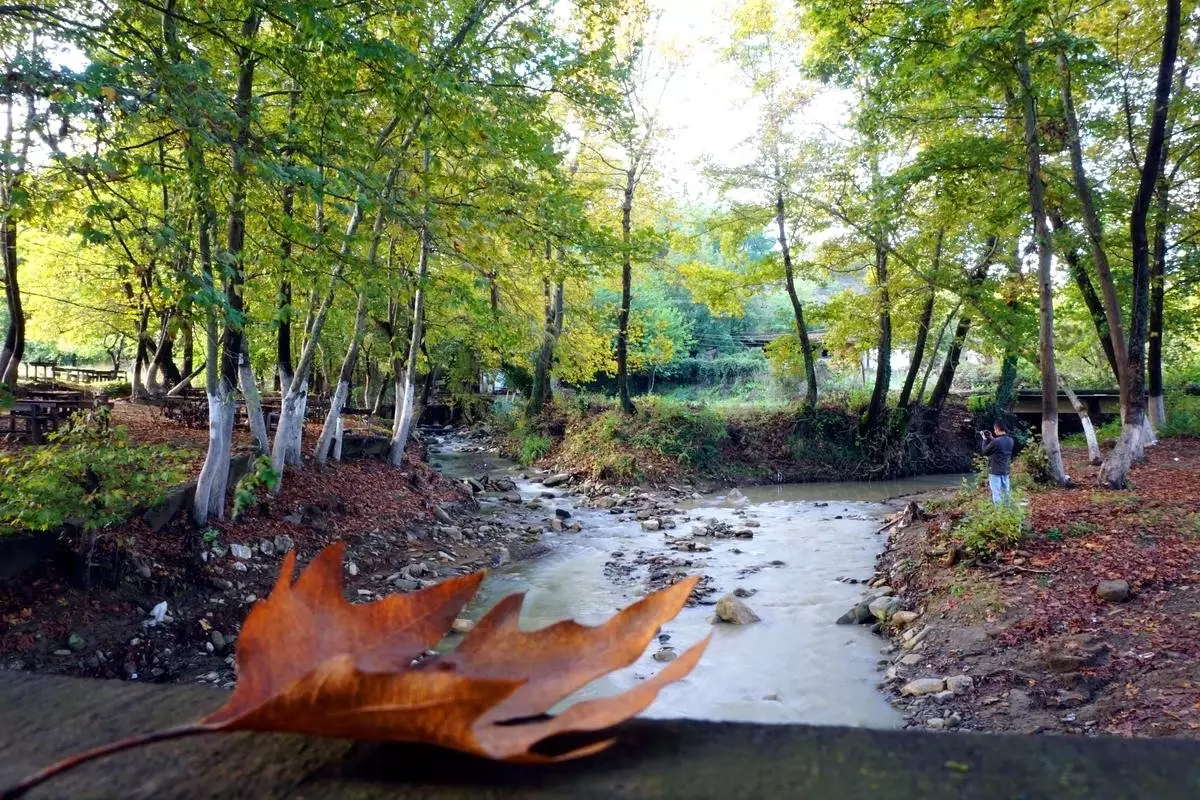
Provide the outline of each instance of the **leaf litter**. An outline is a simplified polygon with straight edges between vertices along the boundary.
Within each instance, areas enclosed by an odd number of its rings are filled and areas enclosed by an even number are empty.
[[[596,627],[565,621],[528,633],[517,628],[524,595],[510,595],[490,610],[452,652],[423,657],[444,635],[483,581],[482,571],[450,579],[418,592],[392,595],[370,603],[352,604],[343,598],[342,567],[344,544],[339,541],[320,552],[294,582],[295,552],[287,553],[271,596],[252,607],[241,632],[236,658],[239,681],[227,704],[198,722],[117,742],[60,761],[1,793],[0,798],[11,800],[65,770],[99,757],[150,743],[206,733],[234,731],[282,732],[345,738],[433,744],[489,759],[526,763],[543,763],[591,755],[613,743],[603,736],[552,755],[538,748],[560,734],[601,733],[647,708],[663,687],[686,676],[695,666],[708,643],[707,636],[650,679],[619,695],[578,702],[551,716],[550,710],[593,680],[635,662],[664,624],[680,612],[699,579],[692,577],[647,596]]]

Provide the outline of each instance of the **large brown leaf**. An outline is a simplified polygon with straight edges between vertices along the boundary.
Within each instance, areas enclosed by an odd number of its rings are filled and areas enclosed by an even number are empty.
[[[551,708],[596,678],[635,662],[662,624],[678,614],[696,581],[691,578],[636,603],[595,628],[564,621],[534,632],[522,632],[516,627],[523,597],[509,596],[488,613],[453,653],[413,663],[420,654],[437,643],[478,588],[483,573],[452,579],[423,591],[355,606],[342,597],[341,565],[343,546],[335,543],[318,555],[293,585],[294,556],[289,553],[270,597],[253,608],[239,637],[237,660],[239,680],[230,702],[200,723],[209,730],[281,731],[362,739],[426,742],[496,759],[519,761],[548,760],[531,749],[555,734],[604,730],[648,707],[663,686],[686,675],[695,665],[708,641],[703,640],[651,679],[617,696],[577,703],[556,716],[546,716]],[[581,756],[603,747],[604,743],[575,749],[557,758]]]

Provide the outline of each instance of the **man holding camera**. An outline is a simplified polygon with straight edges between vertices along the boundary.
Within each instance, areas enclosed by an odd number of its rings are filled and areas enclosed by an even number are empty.
[[[979,431],[982,442],[982,453],[988,457],[989,465],[989,484],[994,505],[1009,504],[1011,500],[1010,473],[1012,456],[1014,448],[1014,440],[1009,436],[1003,423],[996,420],[992,431],[984,430]]]

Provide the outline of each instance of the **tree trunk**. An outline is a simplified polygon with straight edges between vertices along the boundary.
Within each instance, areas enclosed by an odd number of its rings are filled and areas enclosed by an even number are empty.
[[[367,298],[366,287],[359,291],[354,331],[339,373],[338,383],[333,395],[314,453],[315,459],[320,466],[325,466],[328,456],[350,389],[359,351],[365,334],[365,326],[367,314]]]
[[[181,374],[190,384],[190,377],[194,377],[194,338],[192,322],[190,319],[185,319],[182,324],[181,335],[183,342],[183,366]]]
[[[786,227],[786,209],[782,189],[776,188],[776,222],[784,269],[786,290],[791,304],[804,364],[806,380],[806,390],[805,401],[808,407],[815,408],[817,401],[817,387],[815,369],[815,362],[802,304],[795,287],[794,270]],[[776,181],[781,180],[778,164],[775,169]]]
[[[1122,434],[1100,471],[1100,481],[1111,488],[1124,488],[1131,462],[1141,458],[1147,441],[1147,423],[1145,411],[1145,348],[1148,331],[1150,298],[1150,255],[1146,221],[1157,183],[1165,140],[1166,126],[1181,24],[1181,0],[1167,0],[1166,20],[1149,137],[1138,190],[1130,216],[1130,228],[1133,268],[1133,290],[1128,347],[1123,369],[1128,381],[1128,409],[1123,417]]]
[[[1160,166],[1160,175],[1156,193],[1156,211],[1154,235],[1154,257],[1151,284],[1148,355],[1149,411],[1151,422],[1158,427],[1166,422],[1162,363],[1163,329],[1167,251],[1166,231],[1169,212],[1169,184],[1162,175]]]
[[[1039,359],[1042,387],[1042,444],[1047,460],[1051,479],[1059,485],[1065,485],[1069,480],[1064,469],[1058,431],[1057,375],[1054,348],[1052,265],[1052,249],[1045,208],[1036,104],[1029,67],[1029,56],[1025,31],[1021,29],[1017,31],[1018,75],[1021,86],[1025,145],[1027,161],[1026,174],[1038,256],[1039,313]]]
[[[401,386],[401,372],[397,368],[396,395],[394,405],[393,434],[389,456],[390,463],[397,467],[402,464],[405,449],[411,432],[413,421],[413,405],[419,355],[423,346],[424,320],[424,286],[427,279],[431,245],[429,228],[431,223],[429,200],[427,196],[420,231],[420,245],[417,274],[414,290],[412,324],[408,355]],[[430,148],[426,145],[423,163],[423,176],[428,174],[431,158]]]
[[[1092,422],[1087,408],[1079,399],[1071,387],[1059,375],[1059,383],[1061,388],[1067,396],[1073,408],[1079,417],[1086,439],[1090,463],[1097,466],[1101,464],[1103,459],[1098,442],[1094,426]]]
[[[918,321],[917,335],[913,348],[912,356],[902,389],[898,399],[897,407],[901,409],[907,408],[923,361],[936,298],[936,285],[931,281],[928,288],[928,293]],[[931,272],[936,275],[939,269],[944,236],[944,228],[940,228],[937,232]]]
[[[883,421],[887,411],[887,396],[890,388],[891,368],[892,331],[888,279],[888,251],[880,242],[875,245],[875,275],[879,299],[879,322],[878,355],[875,382],[863,427],[868,431],[876,429]]]
[[[616,348],[617,378],[619,401],[622,412],[628,415],[634,414],[636,409],[630,397],[628,369],[628,331],[631,302],[631,215],[634,193],[636,186],[636,165],[627,169],[621,216],[622,238],[622,288],[620,308],[618,314],[618,327]]]
[[[291,384],[293,372],[291,313],[292,315],[292,287],[289,281],[285,280],[280,283],[278,298],[278,315],[276,351],[277,377],[281,391],[285,391]],[[290,252],[290,241],[286,246]]]
[[[936,364],[947,331],[957,315],[961,303],[961,299],[944,319],[941,325],[933,347],[919,388],[916,397],[916,402],[921,403],[925,397],[928,381]]]
[[[930,420],[935,420],[949,395],[964,346],[972,324],[972,318],[968,312],[964,312],[960,316],[937,382],[931,395],[929,405],[933,412]],[[992,236],[987,240],[985,254],[968,275],[966,294],[969,302],[986,277],[988,268],[994,255],[998,237]]]
[[[526,408],[526,416],[532,418],[541,414],[548,394],[549,378],[554,349],[554,309],[551,286],[549,278],[543,278],[544,313],[542,341],[535,366],[530,395]],[[548,265],[551,258],[551,245],[548,239],[545,243],[545,259]]]
[[[1084,303],[1087,308],[1108,363],[1118,386],[1120,385],[1120,368],[1116,355],[1103,303],[1096,291],[1086,267],[1081,261],[1077,248],[1068,242],[1062,251],[1068,266],[1068,271],[1080,292]],[[1068,228],[1059,210],[1055,209],[1050,212],[1051,223],[1056,234],[1060,234]]]
[[[261,455],[269,452],[269,440],[259,391],[248,355],[243,352],[239,360],[239,381],[246,409],[248,423],[252,433],[256,453]]]
[[[8,324],[3,347],[0,351],[0,383],[10,388],[15,388],[18,377],[19,366],[24,356],[25,334],[25,321],[18,279],[17,242],[17,220],[11,216],[6,216],[0,220],[0,250],[3,254],[3,261]]]
[[[1140,443],[1144,397],[1134,397],[1135,383],[1144,391],[1143,367],[1139,364],[1139,375],[1130,374],[1127,355],[1134,343],[1126,342],[1115,285],[1107,257],[1100,221],[1084,165],[1079,127],[1072,98],[1070,66],[1065,52],[1059,51],[1057,59],[1067,137],[1076,192],[1081,204],[1085,226],[1094,264],[1100,283],[1104,309],[1116,365],[1120,391],[1120,403],[1123,425],[1128,425],[1131,419],[1136,421],[1137,431],[1131,434],[1129,442],[1136,454],[1129,457],[1114,450],[1112,466],[1101,469],[1101,480],[1110,485],[1123,485],[1130,461],[1140,457]],[[1135,317],[1138,300],[1137,274],[1135,270],[1134,309]],[[1134,411],[1135,403],[1142,411]]]
[[[1161,426],[1166,420],[1162,364],[1162,354],[1164,327],[1163,321],[1168,250],[1167,233],[1170,218],[1170,178],[1168,174],[1168,155],[1175,125],[1175,115],[1169,115],[1164,136],[1155,193],[1154,258],[1151,279],[1148,368],[1149,394],[1149,415],[1152,425]],[[1181,95],[1186,90],[1189,64],[1185,62],[1181,66],[1176,77],[1176,92]]]
[[[148,393],[143,381],[143,370],[147,365],[150,358],[147,335],[146,333],[149,319],[149,309],[143,305],[139,314],[135,337],[137,343],[133,368],[130,375],[131,391],[131,400],[138,401],[145,399]]]

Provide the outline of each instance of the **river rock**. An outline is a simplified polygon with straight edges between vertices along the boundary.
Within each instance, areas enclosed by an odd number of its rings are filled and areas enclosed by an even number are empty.
[[[661,530],[662,524],[660,520],[656,519],[647,519],[642,521],[641,526],[644,530],[653,532]]]
[[[541,482],[543,485],[551,488],[565,484],[570,480],[570,475],[565,473],[560,473],[543,478]]]
[[[669,647],[665,647],[653,654],[653,660],[663,663],[668,663],[675,660],[678,656],[674,648]]]
[[[760,621],[760,617],[754,613],[744,601],[731,594],[719,599],[716,604],[715,613],[718,620],[726,623],[740,625],[750,624]]]
[[[974,684],[973,678],[967,675],[961,675],[950,676],[945,679],[946,688],[956,694],[961,694],[973,688]]]
[[[507,478],[500,478],[492,480],[492,486],[498,491],[504,492],[513,491],[517,489],[516,483],[512,480]]]
[[[214,630],[210,632],[209,640],[213,648],[216,653],[222,653],[228,644],[223,634],[218,630]]]
[[[468,477],[463,479],[463,483],[470,489],[473,494],[482,493],[485,489],[484,485],[475,478]]]
[[[432,510],[435,518],[437,521],[444,525],[452,525],[453,520],[449,514],[439,505],[434,505]]]
[[[522,500],[520,493],[514,490],[506,492],[503,494],[501,499],[506,502],[514,504],[520,504]]]
[[[260,540],[258,549],[263,555],[269,557],[275,555],[275,550],[273,541],[265,539]]]
[[[890,623],[898,628],[903,628],[915,622],[920,616],[917,612],[900,610],[893,612],[889,618]]]
[[[1107,580],[1099,582],[1096,588],[1096,593],[1099,598],[1108,602],[1117,603],[1121,603],[1127,601],[1130,596],[1130,587],[1127,581],[1123,580]]]
[[[77,652],[83,650],[86,646],[86,642],[80,634],[72,632],[67,638],[66,643],[69,650]]]
[[[914,680],[905,685],[899,693],[903,696],[919,696],[937,693],[942,691],[946,688],[944,679],[939,678],[924,678]]]
[[[451,632],[458,634],[468,634],[474,627],[475,623],[469,619],[461,618],[456,618],[451,625]]]
[[[563,508],[556,508],[555,513],[556,517],[562,520],[566,520],[571,518],[571,513],[567,510]]]
[[[282,555],[290,551],[294,548],[294,541],[292,537],[285,534],[275,535],[273,540],[274,549],[277,554]]]
[[[398,591],[405,592],[410,592],[417,591],[420,587],[420,581],[415,579],[398,576],[389,579],[389,583]]]
[[[583,528],[582,524],[577,520],[572,521],[568,527],[571,531],[577,533],[581,532]]]
[[[886,622],[891,614],[900,609],[902,601],[897,598],[890,596],[882,596],[874,599],[867,605],[873,617],[881,622]]]
[[[867,603],[859,603],[841,616],[835,623],[843,625],[852,624],[864,624],[873,621],[874,618]]]
[[[887,584],[870,587],[864,594],[864,600],[868,603],[880,597],[891,596],[895,595],[895,590]]]
[[[553,517],[550,522],[551,530],[555,532],[563,532],[566,527],[563,520],[557,517]]]

